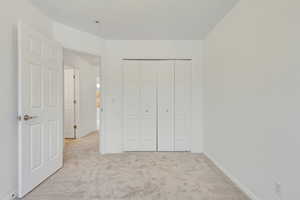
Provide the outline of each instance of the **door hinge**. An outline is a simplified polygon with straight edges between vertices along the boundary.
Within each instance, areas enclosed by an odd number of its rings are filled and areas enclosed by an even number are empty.
[[[75,100],[72,102],[75,104],[77,104],[77,101]]]
[[[76,129],[77,129],[77,125],[74,125],[73,128]]]

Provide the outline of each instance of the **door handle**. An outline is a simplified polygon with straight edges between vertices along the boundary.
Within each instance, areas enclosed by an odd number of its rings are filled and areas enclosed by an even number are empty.
[[[24,115],[24,120],[26,121],[31,120],[37,118],[37,116],[34,116]]]

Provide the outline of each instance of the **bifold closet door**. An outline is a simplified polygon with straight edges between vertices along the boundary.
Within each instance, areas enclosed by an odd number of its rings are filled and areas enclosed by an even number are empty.
[[[158,135],[158,151],[174,151],[174,103],[173,105],[174,97],[174,61],[162,61],[157,63],[158,72],[157,73],[157,91],[158,97],[157,95],[158,115],[157,121]]]
[[[77,69],[64,69],[64,138],[73,138],[71,139],[77,138],[76,129],[73,127],[79,125],[79,108],[80,104],[79,97],[79,70]]]
[[[124,106],[124,118],[123,122],[124,126],[123,147],[124,151],[139,151],[139,142],[140,132],[139,128],[140,114],[139,115],[140,109],[140,69],[139,62],[133,61],[127,61],[123,63],[123,76]]]
[[[144,61],[140,63],[140,144],[139,151],[157,151],[157,128],[156,124],[157,114],[156,101],[157,103],[156,88],[156,71],[157,67],[155,61]]]
[[[192,66],[191,61],[125,61],[124,64],[124,138],[124,151],[190,151],[190,144],[189,137],[191,133],[191,88]]]
[[[190,144],[189,137],[191,133],[191,107],[192,81],[191,83],[192,75],[192,61],[176,61],[175,64],[174,97],[174,111],[175,109],[174,118],[174,151],[190,151]]]
[[[157,151],[156,136],[157,135],[156,128],[156,118],[157,114],[156,109],[156,68],[155,63],[151,62],[133,61],[125,61],[124,66],[124,109],[124,151]]]

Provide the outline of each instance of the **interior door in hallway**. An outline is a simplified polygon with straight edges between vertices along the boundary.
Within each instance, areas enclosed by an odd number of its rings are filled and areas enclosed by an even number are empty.
[[[19,67],[19,124],[18,147],[19,151],[18,156],[18,196],[22,197],[29,192],[57,170],[62,167],[63,161],[63,77],[62,54],[62,47],[57,43],[49,39],[40,33],[29,27],[20,23],[18,31]]]

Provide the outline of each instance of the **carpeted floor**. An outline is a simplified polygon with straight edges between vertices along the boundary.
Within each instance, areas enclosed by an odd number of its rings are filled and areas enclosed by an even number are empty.
[[[75,141],[70,140],[66,141],[64,167],[54,175],[48,179],[23,199],[28,200],[249,200],[238,188],[215,167],[204,155],[188,153],[152,153],[148,152],[138,153],[130,153],[106,155],[101,156],[98,152],[98,134],[94,133],[86,137]]]

